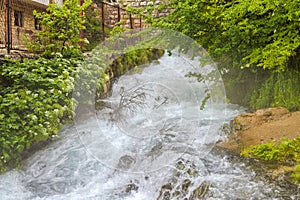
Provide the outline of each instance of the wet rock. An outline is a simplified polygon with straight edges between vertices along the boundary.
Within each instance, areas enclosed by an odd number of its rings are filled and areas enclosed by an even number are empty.
[[[49,182],[46,180],[34,180],[25,184],[25,188],[41,198],[48,196],[52,194],[51,189],[49,187]]]
[[[68,193],[67,186],[66,182],[60,181],[58,182],[56,182],[50,185],[50,189],[54,191],[56,192],[54,193],[59,193],[61,194]]]
[[[171,198],[171,192],[173,188],[171,183],[168,183],[162,186],[158,197],[157,200],[170,200]]]
[[[206,196],[209,191],[209,189],[211,185],[211,184],[205,181],[203,182],[202,182],[200,186],[196,189],[193,192],[192,200],[193,199],[202,199]]]
[[[128,155],[123,155],[125,156],[120,157],[119,161],[117,165],[117,168],[123,170],[128,170],[133,163],[135,163],[135,159],[132,157]]]
[[[191,186],[192,182],[190,179],[185,179],[182,184],[181,186],[181,190],[185,192],[187,191],[190,186]]]
[[[181,185],[176,187],[169,183],[162,186],[158,197],[157,200],[163,200],[182,199],[187,199],[192,200],[201,199],[205,198],[209,191],[210,186],[211,184],[205,181],[200,184],[196,189],[192,191],[192,195],[190,196],[188,195],[190,187],[194,184],[191,179],[185,179]]]
[[[74,170],[70,168],[66,167],[59,166],[55,168],[55,174],[56,172],[55,176],[58,177],[70,177],[74,174]]]
[[[163,191],[164,190],[172,190],[172,186],[171,183],[169,183],[162,186]]]
[[[180,159],[177,160],[176,167],[173,178],[169,180],[166,184],[161,187],[157,200],[187,199],[188,200],[197,199],[201,199],[208,193],[210,184],[207,182],[203,182],[198,186],[194,184],[199,184],[194,181],[196,177],[201,176],[202,173],[196,165],[191,161],[180,158]]]
[[[277,142],[284,137],[288,139],[295,139],[300,133],[300,112],[294,112],[290,113],[287,109],[280,107],[276,108],[270,108],[258,110],[253,113],[243,114],[236,117],[231,123],[232,131],[228,136],[226,141],[217,144],[216,147],[221,149],[225,151],[231,155],[240,155],[240,153],[243,149],[254,145],[258,145],[270,142]],[[263,176],[276,181],[277,184],[282,184],[284,188],[286,184],[290,184],[293,182],[289,179],[292,170],[290,167],[282,166],[275,162],[273,163],[261,161],[256,161],[262,164],[257,167],[252,168],[257,172],[266,167],[266,171],[262,172]],[[249,159],[245,159],[245,163],[248,160],[252,163],[256,163],[251,158]]]
[[[279,167],[273,170],[271,170],[271,175],[272,179],[287,179],[291,177],[290,174],[292,171],[293,173],[294,167],[288,166],[279,166]],[[288,180],[291,182],[294,182],[290,180]]]
[[[86,184],[80,180],[74,179],[69,180],[64,178],[54,178],[50,180],[48,179],[43,179],[37,180],[39,179],[32,180],[26,183],[25,184],[25,188],[29,191],[33,193],[35,195],[41,198],[46,198],[44,197],[60,194],[66,194],[78,189],[84,187]]]
[[[138,191],[139,187],[134,183],[130,182],[132,183],[129,183],[126,187],[125,192],[128,193],[132,191]]]
[[[153,159],[161,155],[162,154],[163,144],[162,142],[159,142],[155,144],[154,145],[148,153],[146,154],[147,156],[152,158]]]

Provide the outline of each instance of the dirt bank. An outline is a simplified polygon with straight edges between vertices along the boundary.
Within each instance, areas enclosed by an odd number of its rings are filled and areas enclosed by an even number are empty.
[[[219,143],[218,146],[238,153],[244,148],[249,146],[254,145],[260,144],[272,141],[279,141],[282,137],[286,137],[290,139],[294,139],[298,135],[300,134],[300,111],[291,113],[285,109],[280,107],[278,108],[271,108],[259,110],[254,113],[243,114],[236,117],[231,123],[232,133],[228,136],[228,140],[224,142]]]

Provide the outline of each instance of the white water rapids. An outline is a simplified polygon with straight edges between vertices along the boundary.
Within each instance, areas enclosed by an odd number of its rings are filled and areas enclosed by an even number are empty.
[[[172,57],[165,54],[158,62],[143,67],[139,72],[121,76],[113,87],[113,93],[111,97],[102,101],[106,106],[95,115],[78,117],[75,126],[70,126],[61,131],[60,138],[34,154],[25,161],[22,170],[12,170],[0,176],[0,200],[7,200],[45,199],[54,200],[87,200],[141,200],[170,199],[281,199],[297,198],[292,194],[287,197],[282,197],[282,190],[278,185],[259,179],[249,166],[239,162],[231,162],[229,157],[213,153],[212,149],[216,142],[222,138],[220,127],[235,116],[243,111],[240,107],[226,104],[220,97],[213,101],[209,100],[204,110],[199,109],[201,101],[205,95],[205,90],[213,86],[209,82],[205,83],[183,76],[194,69],[193,61],[173,53]],[[203,68],[201,73],[207,73],[211,67]]]

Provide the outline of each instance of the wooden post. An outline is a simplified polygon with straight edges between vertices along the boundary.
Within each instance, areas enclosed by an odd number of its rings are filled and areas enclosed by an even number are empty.
[[[80,38],[83,39],[84,39],[84,31],[82,30],[80,30]],[[84,1],[85,0],[79,0],[79,5],[82,6]],[[83,42],[80,42],[80,47],[83,48],[84,44]],[[80,13],[80,17],[83,17],[84,14],[83,11]]]
[[[5,6],[6,14],[6,41],[7,49],[7,53],[10,54],[12,41],[11,32],[11,7],[10,0],[6,0],[6,8]]]
[[[140,31],[142,28],[142,17],[140,15],[140,20],[139,18],[140,24]]]
[[[101,2],[101,9],[102,23],[102,39],[104,42],[105,38],[105,25],[104,20],[105,22],[104,8],[104,2]]]
[[[6,1],[4,2],[3,0],[4,12],[3,19],[4,17],[3,24],[4,22],[3,26],[4,32],[5,48],[7,48],[7,7],[6,3],[7,5]]]
[[[118,22],[120,22],[121,18],[120,9],[120,5],[118,3]]]
[[[129,16],[130,20],[130,28],[133,29],[132,16],[131,12]]]

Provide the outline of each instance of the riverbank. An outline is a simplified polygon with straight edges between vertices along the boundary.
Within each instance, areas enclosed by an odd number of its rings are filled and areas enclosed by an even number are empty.
[[[217,147],[220,148],[233,155],[240,155],[243,150],[255,145],[268,144],[266,143],[274,142],[275,144],[279,144],[282,138],[286,138],[290,140],[294,140],[300,133],[300,112],[290,112],[286,109],[281,107],[271,108],[266,109],[258,110],[254,113],[248,113],[239,115],[232,120],[229,126],[230,131],[227,137],[227,140],[217,144]],[[275,162],[271,160],[269,162],[263,161],[259,161],[266,170],[266,175],[273,179],[278,179],[279,177],[283,178],[286,182],[293,183],[291,176],[290,176],[294,169],[293,163],[287,164],[289,163]],[[264,151],[266,155],[268,153]]]
[[[259,110],[254,113],[241,114],[234,119],[231,123],[232,133],[228,135],[228,140],[217,145],[226,149],[229,149],[238,153],[243,149],[248,147],[252,145],[257,145],[273,141],[278,142],[281,138],[286,137],[289,139],[293,139],[297,137],[300,133],[300,111],[296,112],[289,112],[288,110],[278,107],[280,108],[271,108],[267,109]]]

